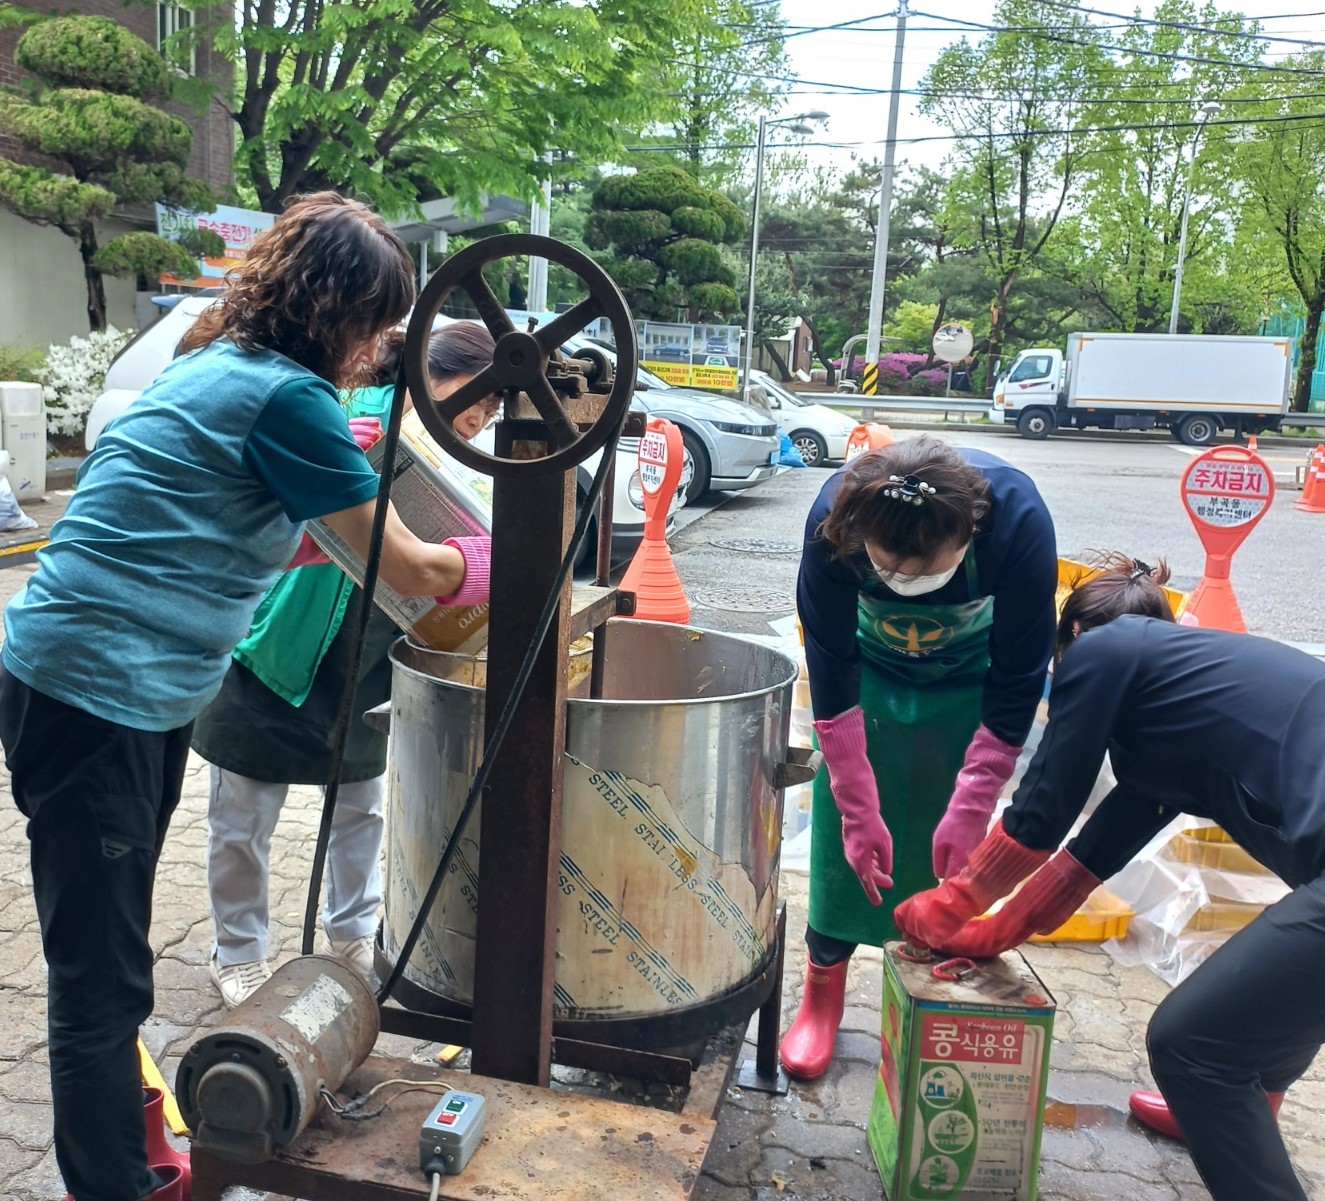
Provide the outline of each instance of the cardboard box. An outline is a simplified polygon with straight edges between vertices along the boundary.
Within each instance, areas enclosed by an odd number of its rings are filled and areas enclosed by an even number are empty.
[[[868,1125],[868,1140],[890,1201],[1035,1201],[1054,1012],[1054,1000],[1017,951],[974,964],[972,972],[954,980],[936,978],[934,970],[941,962],[912,963],[896,954],[902,943],[886,945],[880,1075]]]
[[[403,523],[422,540],[440,543],[450,537],[489,534],[491,529],[492,479],[445,455],[425,429],[416,412],[410,411],[403,419],[390,496]],[[487,645],[487,605],[444,610],[430,597],[403,597],[379,580],[375,592],[375,602],[401,629],[421,644],[442,651],[474,654]],[[308,532],[326,554],[362,586],[364,565],[355,553],[321,521],[309,522]],[[383,453],[383,440],[366,452],[370,462],[379,472]]]

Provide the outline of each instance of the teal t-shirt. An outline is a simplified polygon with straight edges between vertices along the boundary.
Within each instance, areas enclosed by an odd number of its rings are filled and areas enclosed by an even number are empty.
[[[4,665],[28,686],[99,717],[140,730],[163,731],[186,725],[212,699],[261,599],[293,555],[306,520],[373,500],[379,482],[349,430],[332,385],[278,353],[245,351],[221,341],[175,361],[101,436],[64,517],[55,525],[33,576],[5,610]]]

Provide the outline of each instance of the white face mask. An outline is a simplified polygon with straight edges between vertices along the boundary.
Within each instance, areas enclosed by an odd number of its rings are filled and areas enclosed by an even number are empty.
[[[880,568],[870,560],[877,577],[891,590],[901,596],[911,597],[938,591],[952,580],[964,562],[965,552],[960,556],[951,568],[941,573],[928,575],[909,575]]]

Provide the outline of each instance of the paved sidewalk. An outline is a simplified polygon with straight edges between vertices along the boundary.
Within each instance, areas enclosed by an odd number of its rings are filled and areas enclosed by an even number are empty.
[[[1052,1125],[1045,1132],[1040,1196],[1045,1201],[1193,1201],[1207,1197],[1182,1146],[1144,1132],[1125,1117],[1130,1089],[1151,1083],[1144,1050],[1145,1025],[1168,987],[1145,969],[1121,967],[1097,947],[1037,946],[1025,953],[1058,1001],[1050,1085]],[[696,1196],[701,1201],[871,1201],[883,1196],[864,1135],[877,1072],[881,957],[862,951],[851,969],[847,1010],[836,1061],[824,1079],[778,1098],[732,1090]],[[2,1201],[60,1201],[64,1194],[51,1151],[44,1004],[44,967],[31,899],[23,821],[9,798],[7,776],[0,773],[0,1186]],[[160,868],[152,940],[158,954],[156,1011],[142,1034],[168,1081],[198,1030],[217,1020],[223,1010],[206,974],[211,942],[204,863],[206,836],[206,766],[194,758]],[[317,789],[296,788],[278,827],[272,847],[272,948],[277,961],[296,954],[320,805]],[[780,487],[764,503],[718,509],[701,520],[704,534],[678,540],[677,563],[690,590],[709,569],[716,587],[721,552],[703,539],[766,536],[787,526],[775,515]],[[1281,1118],[1292,1156],[1310,1191],[1325,1200],[1325,1066],[1319,1063],[1290,1093]],[[793,936],[784,1002],[788,1020],[798,1000],[804,965],[798,936],[805,923],[805,877],[785,872],[783,882]],[[767,614],[696,609],[695,623],[764,633]],[[757,587],[789,594],[795,571],[794,555],[764,559]],[[31,568],[0,569],[0,605],[21,585]],[[381,1045],[395,1054],[428,1053],[416,1044],[388,1038]],[[782,488],[807,493],[813,481],[791,479]]]

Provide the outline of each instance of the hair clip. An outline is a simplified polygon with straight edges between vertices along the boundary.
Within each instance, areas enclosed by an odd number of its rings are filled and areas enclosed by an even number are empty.
[[[1129,576],[1129,581],[1134,581],[1143,576],[1151,576],[1154,570],[1151,566],[1138,559],[1133,559],[1133,569]]]
[[[884,489],[884,495],[890,498],[917,505],[923,504],[926,497],[936,495],[936,489],[913,474],[909,474],[904,477],[895,475],[889,476],[889,483],[895,486]]]

